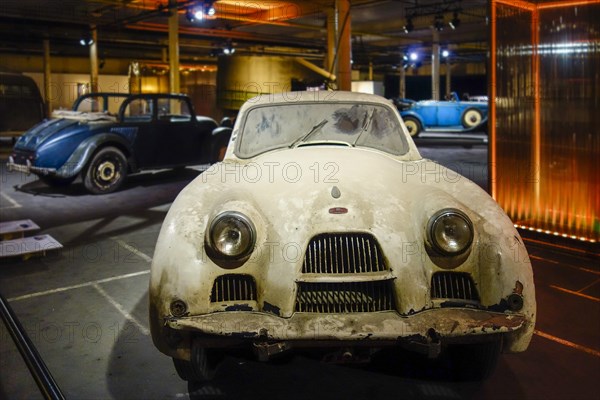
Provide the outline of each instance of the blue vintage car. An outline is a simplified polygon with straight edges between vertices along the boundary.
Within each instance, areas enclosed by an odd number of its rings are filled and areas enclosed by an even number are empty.
[[[414,102],[407,107],[399,108],[400,113],[409,132],[412,137],[416,137],[423,131],[462,132],[484,128],[487,123],[488,111],[488,106],[487,102],[474,101],[461,101],[456,93],[452,92],[450,101],[443,101],[429,100]]]
[[[190,100],[187,96],[179,94],[140,94],[132,95],[109,93],[94,93],[82,96],[76,100],[72,110],[59,110],[54,112],[52,119],[44,121],[23,134],[15,145],[7,166],[9,170],[36,174],[46,183],[53,186],[68,185],[81,175],[84,185],[89,192],[96,194],[113,192],[120,187],[128,174],[147,169],[170,168],[215,162],[223,158],[231,133],[231,128],[220,127],[212,118],[196,116]]]

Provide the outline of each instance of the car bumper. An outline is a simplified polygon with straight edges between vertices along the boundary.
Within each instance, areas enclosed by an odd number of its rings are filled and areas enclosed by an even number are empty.
[[[28,159],[25,164],[21,164],[15,163],[14,159],[11,155],[7,163],[7,168],[9,172],[15,171],[16,172],[22,172],[28,174],[28,175],[32,173],[42,176],[52,176],[56,175],[57,171],[55,168],[45,168],[33,166]]]
[[[258,339],[282,341],[359,341],[363,340],[374,341],[397,341],[403,338],[426,337],[435,331],[435,335],[443,340],[471,336],[507,333],[518,330],[525,325],[526,317],[520,314],[509,314],[462,308],[443,308],[424,311],[405,317],[393,312],[338,314],[328,314],[296,313],[290,318],[281,318],[267,313],[235,311],[213,313],[199,316],[172,318],[166,321],[167,326],[176,330],[194,331],[207,335],[255,340]]]

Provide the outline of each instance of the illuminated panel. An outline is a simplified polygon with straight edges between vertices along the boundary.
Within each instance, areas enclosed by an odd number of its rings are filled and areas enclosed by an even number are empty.
[[[492,50],[496,54],[492,59],[490,93],[495,93],[492,111],[497,122],[491,125],[490,140],[491,186],[493,196],[519,227],[580,240],[600,241],[600,99],[600,43],[600,1],[543,2],[531,3],[508,0],[493,0],[492,5]]]

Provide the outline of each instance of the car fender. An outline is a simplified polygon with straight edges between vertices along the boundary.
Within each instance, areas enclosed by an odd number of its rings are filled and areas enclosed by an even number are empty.
[[[401,116],[404,120],[404,118],[409,116],[414,118],[418,120],[422,127],[425,128],[426,126],[422,117],[416,112],[408,110],[409,111],[405,111],[401,112]]]
[[[211,143],[210,147],[211,149],[210,156],[212,157],[219,149],[223,144],[228,145],[230,140],[233,128],[221,126],[214,129],[211,134]]]
[[[478,111],[482,114],[482,118],[481,123],[471,128],[463,128],[463,131],[466,132],[477,130],[479,129],[486,124],[487,124],[488,116],[487,111],[475,106],[467,106],[462,112],[460,118],[461,122],[466,112],[473,109]]]
[[[88,163],[96,150],[106,144],[115,144],[119,147],[126,149],[127,153],[131,154],[131,145],[126,139],[119,135],[112,133],[102,133],[90,137],[80,143],[79,145],[61,168],[56,171],[56,176],[63,178],[67,178],[75,176],[81,172]]]

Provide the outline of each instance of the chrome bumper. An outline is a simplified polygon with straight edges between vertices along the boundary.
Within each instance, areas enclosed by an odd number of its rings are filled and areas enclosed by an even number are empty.
[[[32,173],[43,176],[51,176],[56,175],[56,168],[44,168],[32,166],[30,161],[26,159],[26,165],[14,163],[14,159],[11,155],[6,165],[9,172],[22,172],[28,175]]]

